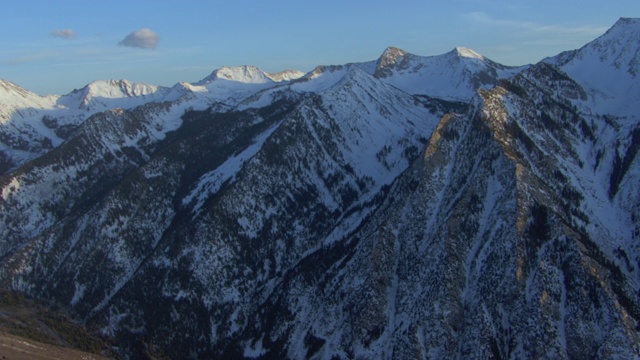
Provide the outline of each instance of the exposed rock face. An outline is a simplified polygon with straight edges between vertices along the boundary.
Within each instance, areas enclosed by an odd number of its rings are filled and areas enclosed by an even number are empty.
[[[6,286],[69,306],[90,324],[115,337],[128,354],[160,351],[173,357],[376,358],[633,358],[639,356],[640,286],[640,190],[640,118],[593,90],[597,87],[565,72],[578,67],[566,54],[526,68],[508,69],[462,47],[440,57],[423,58],[390,47],[377,62],[318,68],[299,80],[276,83],[256,67],[228,68],[218,74],[242,75],[246,81],[228,75],[221,84],[219,77],[180,88],[187,94],[176,100],[99,113],[84,121],[68,141],[1,178],[1,279]],[[436,64],[453,85],[444,89],[428,85]],[[610,62],[589,60],[594,71],[612,71]],[[596,48],[587,46],[588,52],[571,54],[571,59],[591,59]],[[201,93],[215,92],[203,108]],[[615,25],[634,28],[636,21],[625,21]],[[604,36],[627,33],[615,30]]]
[[[379,78],[382,78],[393,75],[392,69],[398,66],[406,69],[406,61],[403,66],[398,64],[398,61],[409,53],[406,52],[398,48],[394,47],[388,47],[383,53],[378,60],[376,66],[376,71],[374,75]]]

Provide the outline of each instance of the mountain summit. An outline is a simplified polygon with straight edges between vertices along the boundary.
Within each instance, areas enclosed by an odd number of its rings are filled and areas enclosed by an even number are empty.
[[[562,53],[557,56],[543,60],[560,68],[571,77],[581,83],[590,94],[591,104],[587,104],[594,112],[622,112],[629,115],[636,114],[640,111],[638,104],[635,100],[635,96],[640,90],[640,44],[637,40],[640,36],[640,19],[622,18],[603,35],[579,49]]]
[[[272,82],[279,82],[293,80],[299,78],[305,74],[295,70],[288,70],[272,74],[266,72],[254,66],[248,66],[243,66],[231,67],[225,66],[216,70],[209,76],[195,84],[200,85],[206,84],[218,80],[224,80],[249,84],[264,84]]]
[[[452,51],[455,52],[458,56],[468,58],[474,58],[480,60],[485,60],[485,58],[484,57],[473,50],[468,48],[462,47],[457,47]]]
[[[375,76],[379,78],[383,78],[392,75],[392,70],[397,64],[398,60],[408,54],[408,53],[398,48],[394,47],[388,47],[383,53],[377,61],[376,68]]]
[[[299,71],[271,75],[253,66],[222,67],[198,83],[180,83],[169,89],[120,81],[95,83],[63,97],[39,97],[6,81],[0,84],[3,114],[0,138],[0,278],[3,287],[72,311],[82,323],[108,337],[123,358],[163,356],[171,358],[463,358],[640,358],[640,156],[640,94],[635,67],[638,19],[622,19],[606,34],[583,47],[525,67],[506,67],[464,47],[436,56],[418,56],[390,46],[376,61],[320,66],[303,76]]]
[[[205,84],[212,81],[221,80],[225,80],[243,83],[258,84],[263,84],[272,81],[267,74],[267,73],[254,66],[248,66],[229,67],[225,66],[215,71],[208,77],[195,84]]]
[[[509,67],[498,64],[467,48],[457,47],[450,52],[442,55],[426,57],[414,55],[390,46],[377,61],[374,76],[403,90],[416,95],[423,95],[455,101],[468,101],[475,95],[478,88],[495,86],[499,78],[508,78],[522,69]]]

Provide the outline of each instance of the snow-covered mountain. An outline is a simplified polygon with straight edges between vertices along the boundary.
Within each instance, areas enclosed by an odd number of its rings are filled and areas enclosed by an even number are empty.
[[[41,121],[57,140],[12,165],[0,179],[0,280],[4,286],[71,309],[86,323],[111,337],[124,356],[163,355],[176,358],[635,358],[640,356],[640,159],[640,119],[635,110],[640,99],[636,74],[640,20],[622,18],[606,34],[581,48],[519,69],[502,66],[465,47],[437,56],[423,57],[390,47],[375,61],[318,67],[307,74],[291,71],[273,75],[251,66],[223,67],[197,83],[178,83],[170,89],[126,82],[97,82],[63,97],[41,97],[3,81],[5,127]],[[32,124],[35,135],[26,142],[51,134]],[[15,149],[5,144],[4,153],[17,160]],[[60,124],[74,125],[64,133]]]
[[[87,111],[101,111],[117,108],[125,108],[130,109],[145,103],[162,101],[169,89],[162,87],[141,83],[135,83],[125,80],[110,80],[108,81],[95,81],[80,89],[61,97],[57,102],[61,106],[71,109],[75,108],[84,109]]]
[[[0,80],[0,101],[2,105],[0,109],[0,120],[4,124],[9,121],[14,114],[24,117],[27,114],[21,114],[21,110],[30,109],[39,110],[50,109],[54,107],[57,97],[53,96],[40,96],[25,89],[9,81],[4,80]]]
[[[291,85],[294,90],[305,91],[321,91],[332,85],[346,74],[356,68],[406,92],[415,95],[420,95],[448,101],[458,101],[467,102],[471,100],[479,88],[490,88],[496,85],[499,79],[511,77],[527,67],[510,67],[498,64],[484,57],[470,49],[459,47],[446,54],[428,57],[413,55],[395,47],[388,47],[377,61],[373,61],[334,66],[319,66]],[[303,84],[308,80],[315,80],[307,84]]]
[[[385,51],[376,64],[375,76],[409,93],[426,95],[447,100],[462,101],[469,101],[474,96],[479,88],[491,88],[497,84],[497,79],[509,77],[523,69],[503,66],[488,59],[470,49],[459,47],[443,55],[427,57],[416,56],[391,46]]]
[[[8,81],[0,80],[0,174],[17,167],[59,145],[70,137],[82,122],[94,114],[115,109],[133,109],[139,106],[150,103],[174,102],[189,103],[192,109],[204,109],[215,103],[224,102],[233,104],[261,90],[301,77],[304,73],[292,69],[271,75],[255,67],[242,66],[240,67],[224,67],[215,71],[211,75],[196,83],[179,83],[170,88],[124,80],[95,81],[66,95],[39,96]]]
[[[21,165],[37,157],[58,146],[73,135],[81,123],[94,114],[117,108],[131,109],[150,102],[162,102],[169,89],[141,83],[133,83],[125,80],[97,81],[63,96],[51,95],[44,97],[37,95],[9,82],[1,80],[0,93],[0,173],[4,173]]]
[[[578,50],[568,51],[544,60],[560,68],[569,76],[579,82],[590,96],[589,102],[582,105],[600,113],[614,112],[620,115],[629,116],[636,116],[640,111],[640,106],[637,102],[636,94],[640,93],[640,49],[636,44],[640,36],[640,19],[622,18],[602,36]],[[593,68],[599,69],[596,73]]]

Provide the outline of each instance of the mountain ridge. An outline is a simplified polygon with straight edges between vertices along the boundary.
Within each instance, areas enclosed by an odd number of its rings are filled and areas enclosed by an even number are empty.
[[[637,19],[621,18],[606,33],[579,49],[562,53],[554,57],[542,60],[557,66],[573,78],[577,79],[586,90],[590,91],[593,104],[588,106],[594,111],[602,113],[615,112],[627,116],[632,116],[638,112],[638,108],[633,100],[633,94],[639,92],[637,77],[640,72],[640,65],[637,60],[640,55],[640,48],[634,44],[634,40],[640,35],[640,21]],[[612,103],[617,109],[607,108],[599,103]],[[597,67],[597,71],[593,70]]]
[[[352,69],[357,68],[371,75],[386,79],[385,81],[407,92],[454,101],[468,101],[473,95],[475,87],[483,81],[496,82],[489,79],[508,74],[501,70],[501,66],[487,60],[487,69],[473,67],[467,71],[467,65],[461,64],[457,70],[458,75],[453,75],[448,71],[440,75],[441,79],[426,87],[411,79],[416,69],[425,66],[424,61],[446,62],[447,55],[457,58],[460,51],[457,47],[451,53],[438,56],[426,57],[416,56],[396,48],[400,53],[396,57],[404,62],[404,69],[397,71],[395,63],[385,63],[386,50],[378,60],[335,66],[320,66],[306,74],[293,70],[270,74],[254,66],[222,67],[201,80],[193,83],[178,83],[170,88],[125,80],[98,80],[68,94],[40,96],[9,82],[13,86],[3,86],[5,99],[0,109],[0,115],[4,124],[0,129],[0,174],[13,169],[57,146],[67,139],[83,121],[95,113],[117,108],[131,109],[149,102],[190,102],[194,109],[203,109],[214,104],[235,106],[264,91],[277,90],[290,84],[302,91],[321,91],[335,82]],[[465,78],[453,86],[443,85],[446,78],[456,76]],[[6,98],[10,95],[9,88],[16,94],[22,94],[15,98]],[[412,59],[414,68],[409,69],[408,59]],[[435,76],[427,72],[419,76]],[[384,77],[380,77],[381,72],[389,72]],[[301,84],[309,80],[315,80],[305,85]],[[462,59],[474,59],[463,55]],[[437,71],[437,66],[431,68]],[[484,74],[486,69],[490,74]]]
[[[640,357],[640,228],[636,220],[640,214],[640,118],[633,112],[640,93],[607,87],[606,78],[583,78],[580,67],[622,76],[626,69],[615,66],[615,59],[625,59],[639,46],[625,37],[640,29],[640,21],[621,20],[611,31],[572,53],[520,68],[505,67],[466,48],[456,48],[442,56],[422,57],[389,46],[376,61],[319,67],[301,77],[277,82],[256,67],[225,68],[202,83],[182,83],[166,91],[163,101],[99,112],[80,120],[65,140],[0,176],[0,282],[7,287],[72,309],[86,323],[114,340],[125,357],[161,352],[171,357],[212,358],[612,358]],[[637,83],[631,73],[616,82],[634,89]],[[619,93],[633,105],[621,107]]]

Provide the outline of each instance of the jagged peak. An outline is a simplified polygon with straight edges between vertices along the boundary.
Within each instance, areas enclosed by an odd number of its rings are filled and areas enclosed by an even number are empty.
[[[378,61],[378,68],[383,68],[396,63],[398,59],[408,54],[407,52],[399,48],[392,46],[388,46],[379,58]]]
[[[391,68],[392,69],[396,67],[399,61],[409,54],[405,51],[396,47],[390,46],[383,53],[379,58],[376,63],[375,76],[379,78],[384,78],[390,76],[392,72]]]

